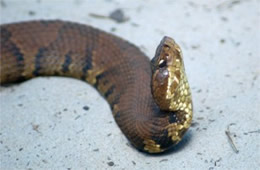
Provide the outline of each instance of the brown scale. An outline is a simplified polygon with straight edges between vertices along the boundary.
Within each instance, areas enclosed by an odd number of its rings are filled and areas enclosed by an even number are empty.
[[[38,76],[51,76],[55,75],[72,77],[84,80],[96,87],[101,94],[106,98],[112,108],[115,119],[122,131],[134,146],[138,149],[146,152],[153,153],[163,152],[178,143],[191,124],[192,114],[191,94],[185,73],[180,48],[172,39],[165,37],[159,45],[154,58],[151,64],[148,58],[135,46],[113,35],[101,31],[92,27],[69,22],[57,21],[32,21],[20,23],[1,25],[0,68],[0,84],[12,83],[32,78]]]

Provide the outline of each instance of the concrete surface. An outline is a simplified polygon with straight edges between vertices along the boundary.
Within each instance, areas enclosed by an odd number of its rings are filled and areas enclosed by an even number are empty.
[[[81,81],[67,78],[38,78],[16,85],[1,88],[0,97],[1,108],[0,139],[1,169],[5,170],[20,169],[144,169],[230,169],[253,170],[259,169],[260,165],[260,91],[260,0],[254,0],[201,0],[193,1],[181,0],[177,1],[135,0],[130,1],[108,0],[71,0],[67,1],[55,0],[1,0],[1,23],[37,19],[62,19],[89,24],[120,36],[132,42],[138,46],[151,58],[154,54],[155,49],[163,35],[168,35],[174,38],[182,47],[185,59],[186,70],[192,90],[195,110],[193,124],[185,138],[178,146],[169,153],[155,156],[141,153],[131,147],[113,120],[108,104],[92,87]],[[106,16],[117,9],[121,9],[125,15],[121,23]],[[229,131],[230,141],[226,133],[230,125]],[[238,152],[231,146],[232,140]]]

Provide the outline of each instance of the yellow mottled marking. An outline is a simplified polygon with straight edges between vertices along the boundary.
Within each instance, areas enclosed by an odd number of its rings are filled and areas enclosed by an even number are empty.
[[[149,152],[150,153],[158,153],[163,151],[160,147],[160,145],[158,144],[156,144],[156,142],[150,139],[145,139],[143,143],[145,144],[144,150]]]

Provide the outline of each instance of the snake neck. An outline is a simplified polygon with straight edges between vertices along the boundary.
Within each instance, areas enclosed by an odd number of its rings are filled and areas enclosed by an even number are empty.
[[[192,109],[191,96],[190,88],[188,82],[187,77],[185,73],[184,66],[183,67],[177,68],[169,68],[169,73],[168,84],[166,92],[166,100],[169,100],[169,110],[171,111],[175,111],[179,110],[187,112],[191,112]]]
[[[169,74],[168,87],[166,91],[167,94],[165,99],[169,101],[169,111],[173,111],[177,112],[178,116],[182,117],[182,121],[178,122],[185,127],[183,128],[189,128],[192,118],[192,110],[193,110],[191,93],[189,85],[186,74],[185,73],[184,66],[177,70],[175,69],[170,69]],[[176,73],[180,75],[180,79],[177,79]]]

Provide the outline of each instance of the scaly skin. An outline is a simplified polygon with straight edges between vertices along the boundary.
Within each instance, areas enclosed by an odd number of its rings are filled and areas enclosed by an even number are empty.
[[[175,43],[170,44],[171,40],[166,37],[159,46],[152,65],[147,57],[135,46],[115,36],[85,25],[61,21],[33,21],[3,25],[1,27],[0,70],[0,84],[10,83],[27,80],[37,76],[68,76],[83,80],[91,84],[106,98],[110,105],[115,119],[119,127],[133,145],[138,149],[146,152],[153,153],[163,152],[178,143],[191,124],[192,112],[191,96],[186,76],[184,72],[183,59],[179,57],[180,49]],[[174,46],[168,49],[169,54],[174,58],[175,54],[180,58],[178,66],[175,60],[166,63],[167,79],[162,78],[166,83],[164,88],[159,88],[152,94],[152,67],[155,74],[160,60],[157,60],[162,54],[159,49],[164,43]],[[164,95],[159,98],[156,93]],[[157,98],[163,99],[158,102]],[[156,87],[156,83],[154,83],[153,88]],[[158,107],[162,105],[161,109]]]

